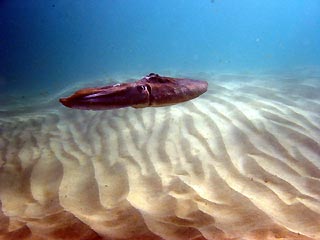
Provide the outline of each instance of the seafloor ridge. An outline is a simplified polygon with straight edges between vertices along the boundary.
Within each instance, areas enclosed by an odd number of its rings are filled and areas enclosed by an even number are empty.
[[[257,75],[249,77],[245,75],[219,74],[207,75],[205,80],[209,80],[209,91],[193,101],[169,107],[137,109],[131,108],[98,112],[67,109],[60,105],[56,97],[46,107],[39,101],[40,111],[35,111],[37,105],[20,110],[2,110],[0,122],[0,239],[79,239],[83,240],[98,239],[164,239],[168,240],[205,239],[211,240],[242,239],[320,239],[320,77],[288,77],[269,75]]]

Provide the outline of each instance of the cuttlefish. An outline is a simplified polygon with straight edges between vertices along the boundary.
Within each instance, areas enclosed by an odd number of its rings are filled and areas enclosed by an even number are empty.
[[[135,82],[120,83],[102,87],[88,88],[80,89],[70,96],[66,98],[60,98],[60,102],[67,107],[85,110],[104,110],[129,107],[139,108],[165,106],[172,105],[194,99],[207,91],[208,83],[205,81],[182,78],[176,78],[161,76],[157,74],[151,73],[150,74]]]

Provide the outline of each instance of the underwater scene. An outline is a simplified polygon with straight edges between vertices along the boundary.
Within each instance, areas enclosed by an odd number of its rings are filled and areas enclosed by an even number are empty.
[[[73,1],[68,0],[1,0],[0,8],[0,240],[237,240],[320,240],[320,0],[314,0],[110,0]]]

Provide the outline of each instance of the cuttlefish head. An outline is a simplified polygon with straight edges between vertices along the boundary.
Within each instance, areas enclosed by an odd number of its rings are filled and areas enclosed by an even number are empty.
[[[70,96],[66,98],[60,98],[59,101],[66,107],[79,109],[86,110],[104,110],[127,107],[134,105],[147,106],[149,103],[149,93],[146,86],[142,84],[134,83],[123,83],[97,88],[88,88],[82,89],[76,92]]]

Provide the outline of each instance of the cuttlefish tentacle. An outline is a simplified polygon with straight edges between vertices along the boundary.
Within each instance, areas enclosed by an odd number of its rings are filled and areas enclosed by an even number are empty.
[[[187,101],[197,97],[207,91],[208,83],[205,81],[181,78],[175,78],[160,76],[151,72],[149,75],[135,82],[129,83],[123,83],[97,88],[87,88],[76,91],[74,94],[66,98],[61,98],[60,101],[65,106],[72,108],[88,110],[104,110],[127,107],[142,108],[152,106],[167,106]]]

